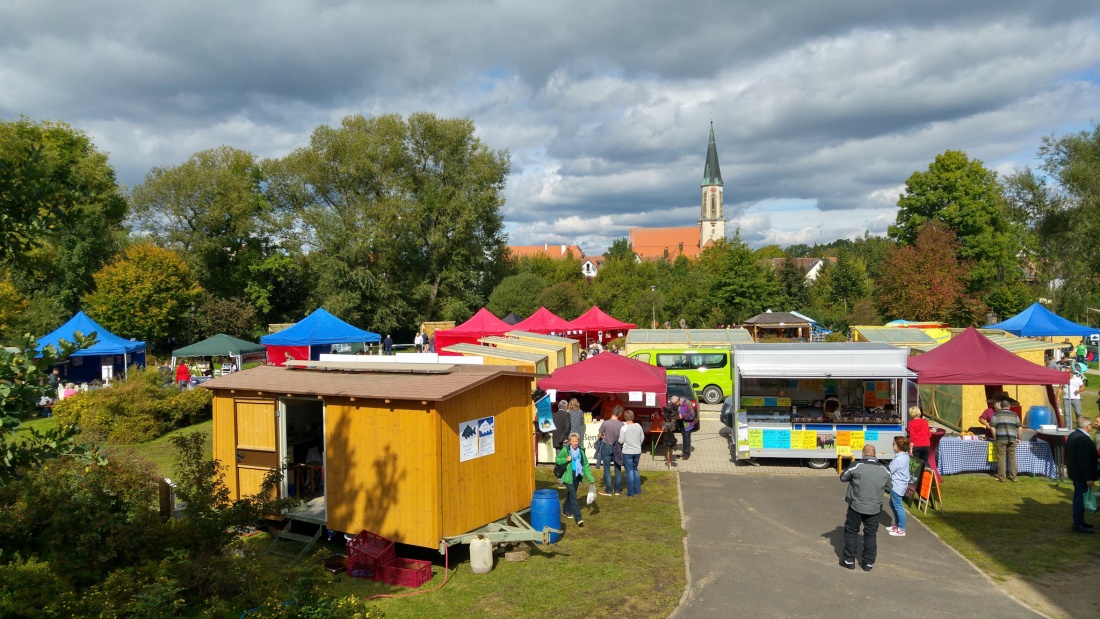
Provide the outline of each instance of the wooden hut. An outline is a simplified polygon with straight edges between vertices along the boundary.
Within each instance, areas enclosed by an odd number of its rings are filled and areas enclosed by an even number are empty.
[[[464,356],[483,356],[485,365],[498,365],[513,366],[524,372],[543,375],[549,375],[547,355],[542,353],[525,352],[513,350],[508,350],[475,344],[462,343],[447,346],[443,351]]]
[[[811,341],[812,325],[808,320],[788,312],[773,312],[769,310],[745,320],[742,326],[750,332],[754,341],[760,342],[762,337],[768,337],[780,340],[792,340]]]
[[[580,361],[580,345],[578,341],[571,338],[552,335],[535,333],[519,330],[514,330],[506,333],[505,335],[522,340],[536,342],[557,344],[563,347],[565,354],[565,365],[570,365]]]
[[[291,485],[309,483],[313,488],[295,487],[295,494],[307,499],[329,529],[355,533],[365,529],[403,543],[436,549],[444,537],[463,534],[530,505],[534,485],[531,443],[531,375],[498,366],[441,365],[364,371],[259,367],[217,378],[202,385],[213,391],[213,455],[225,468],[225,479],[232,499],[256,493],[266,473],[286,461],[290,466],[281,491],[288,494]]]
[[[556,344],[522,340],[517,338],[501,336],[490,336],[479,339],[480,343],[500,349],[546,355],[548,363],[548,373],[553,373],[557,368],[566,366],[564,347]]]

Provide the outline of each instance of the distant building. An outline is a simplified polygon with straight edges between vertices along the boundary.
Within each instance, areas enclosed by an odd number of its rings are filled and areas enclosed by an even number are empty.
[[[587,277],[592,278],[598,275],[599,270],[603,268],[605,259],[604,256],[594,256],[585,258],[582,263],[582,273]]]
[[[820,274],[826,263],[831,264],[836,264],[838,258],[834,257],[826,257],[822,258],[797,258],[793,259],[800,269],[805,273],[806,279],[809,283],[815,281]],[[774,269],[780,269],[787,258],[773,258],[764,262]]]
[[[633,227],[629,229],[629,238],[633,251],[639,258],[649,260],[667,259],[675,260],[680,254],[695,260],[704,249],[725,238],[724,193],[712,121],[701,187],[701,208],[698,226],[650,228]]]
[[[535,257],[541,255],[555,259],[564,259],[571,254],[573,258],[584,260],[584,253],[578,245],[557,244],[551,245],[546,243],[541,246],[537,245],[529,246],[507,246],[511,254],[515,259],[527,257]]]

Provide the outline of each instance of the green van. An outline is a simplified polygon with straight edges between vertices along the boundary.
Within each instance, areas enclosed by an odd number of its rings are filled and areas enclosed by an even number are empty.
[[[700,400],[708,404],[718,404],[728,395],[733,395],[733,368],[731,360],[731,350],[717,348],[715,349],[652,349],[638,350],[630,353],[628,357],[650,364],[665,368],[668,373],[685,376],[691,383]]]

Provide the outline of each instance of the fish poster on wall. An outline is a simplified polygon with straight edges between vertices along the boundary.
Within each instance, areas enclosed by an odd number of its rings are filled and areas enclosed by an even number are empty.
[[[495,453],[495,417],[488,417],[459,423],[458,429],[459,433],[460,463],[476,458]]]
[[[557,429],[553,421],[552,408],[549,396],[547,395],[542,398],[535,403],[537,414],[537,426],[539,432],[548,433],[552,432]]]

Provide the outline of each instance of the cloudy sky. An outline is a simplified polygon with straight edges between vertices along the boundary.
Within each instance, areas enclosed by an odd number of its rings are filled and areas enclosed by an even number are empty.
[[[592,256],[633,226],[694,225],[710,121],[714,126],[725,187],[726,217],[753,246],[830,240],[886,231],[904,179],[946,149],[961,149],[1002,173],[1032,162],[1042,136],[1085,129],[1100,118],[1100,6],[1093,0],[996,0],[893,2],[878,0],[685,1],[615,0],[544,2],[470,0],[382,2],[323,0],[209,2],[0,0],[0,118],[61,119],[90,134],[128,186],[139,184],[150,167],[179,164],[196,151],[227,144],[273,158],[305,144],[312,129],[351,114],[430,112],[473,119],[484,142],[513,156],[505,211],[512,244],[575,242]]]

